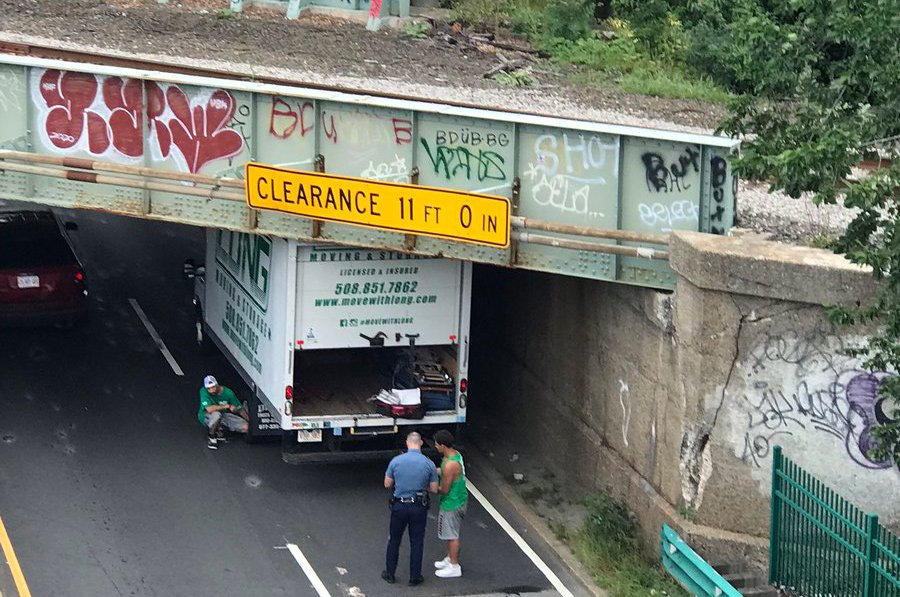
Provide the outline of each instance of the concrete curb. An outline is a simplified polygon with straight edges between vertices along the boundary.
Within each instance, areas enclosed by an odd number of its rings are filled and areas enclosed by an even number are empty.
[[[597,586],[588,570],[575,556],[567,546],[557,538],[544,519],[537,515],[533,510],[495,468],[488,458],[473,443],[469,442],[465,449],[467,458],[476,466],[478,474],[482,476],[496,488],[517,514],[523,518],[536,532],[538,536],[557,556],[564,565],[569,573],[578,580],[586,591],[595,597],[609,597],[608,593],[603,589]]]

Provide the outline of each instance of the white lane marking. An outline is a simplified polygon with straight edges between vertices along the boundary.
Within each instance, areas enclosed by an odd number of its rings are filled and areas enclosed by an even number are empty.
[[[551,569],[525,541],[519,533],[515,530],[474,485],[470,480],[466,478],[466,484],[469,491],[532,562],[545,576],[561,597],[574,597],[573,593],[568,589]]]
[[[288,543],[287,547],[313,586],[320,597],[331,597],[329,592],[311,565],[297,545]]]
[[[135,298],[128,298],[129,302],[144,325],[153,340],[177,376],[183,376],[184,374],[182,370],[149,320]]]

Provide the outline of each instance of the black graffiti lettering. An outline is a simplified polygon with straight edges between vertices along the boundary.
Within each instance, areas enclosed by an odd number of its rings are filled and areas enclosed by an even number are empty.
[[[646,153],[641,156],[645,166],[645,172],[648,189],[655,192],[665,191],[669,191],[669,183],[671,176],[669,170],[665,167],[663,159],[659,154],[653,153]]]
[[[664,159],[660,154],[651,152],[644,153],[641,157],[645,167],[645,175],[649,191],[658,192],[685,191],[693,186],[686,181],[689,175],[699,173],[700,169],[699,159],[701,154],[699,150],[694,147],[688,146],[678,158],[676,162],[667,167]]]
[[[469,180],[483,181],[488,180],[506,180],[504,157],[494,151],[480,149],[476,151],[471,150],[466,147],[451,147],[444,145],[437,145],[433,151],[426,139],[422,138],[421,143],[432,164],[435,174],[441,175],[449,180],[459,177]]]
[[[724,186],[727,178],[727,162],[721,157],[715,156],[710,160],[711,170],[711,180],[713,188],[720,188]]]
[[[437,130],[434,137],[436,146],[448,145],[453,147],[460,145],[471,147],[485,146],[490,147],[504,147],[508,146],[510,142],[510,138],[507,133],[490,131],[484,133],[464,127],[458,130]]]
[[[711,182],[713,199],[715,204],[715,208],[710,215],[710,219],[715,221],[722,222],[726,211],[724,205],[725,197],[724,186],[727,180],[727,163],[724,158],[717,156],[713,156],[710,161]],[[715,226],[710,228],[713,234],[724,234],[724,227]]]

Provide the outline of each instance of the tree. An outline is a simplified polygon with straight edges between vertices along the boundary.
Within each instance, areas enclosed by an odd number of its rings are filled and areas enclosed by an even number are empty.
[[[744,93],[731,107],[731,115],[722,127],[725,132],[746,136],[741,155],[735,162],[738,175],[771,181],[772,189],[781,189],[794,198],[810,191],[817,203],[843,201],[845,206],[860,210],[833,248],[853,262],[870,268],[880,284],[875,304],[829,308],[831,320],[843,324],[864,324],[876,327],[867,344],[851,349],[868,371],[900,373],[900,14],[895,0],[739,0],[725,15],[717,40],[707,38],[709,17],[689,24],[695,33],[693,51],[717,79]],[[900,468],[900,376],[886,376],[879,385],[881,424],[872,432],[877,444],[869,455],[884,460],[891,458]],[[874,161],[875,169],[864,177],[854,176],[854,168],[865,160]],[[694,3],[716,4],[715,0],[700,0]]]

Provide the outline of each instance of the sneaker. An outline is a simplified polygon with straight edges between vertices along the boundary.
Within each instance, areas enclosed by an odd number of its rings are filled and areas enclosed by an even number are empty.
[[[217,440],[214,436],[209,436],[208,438],[207,447],[212,450],[216,450],[217,448]]]
[[[225,432],[221,430],[217,432],[215,437],[218,443],[223,443],[223,444],[227,442],[227,440]]]
[[[460,564],[448,564],[446,567],[436,570],[435,575],[442,578],[453,578],[462,577],[462,572]]]
[[[445,568],[450,565],[450,561],[449,556],[445,556],[445,558],[439,561],[435,561],[433,566],[437,569],[441,569]]]

